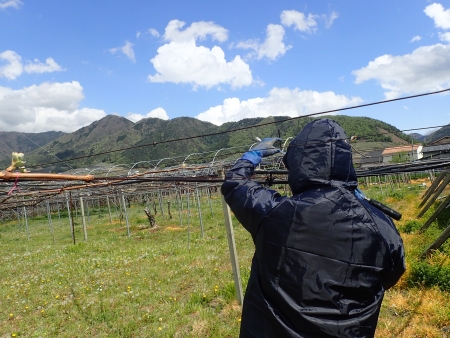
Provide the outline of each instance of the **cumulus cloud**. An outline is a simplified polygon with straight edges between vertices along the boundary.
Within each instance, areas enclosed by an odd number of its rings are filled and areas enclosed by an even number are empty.
[[[127,41],[125,41],[125,45],[121,47],[113,48],[109,49],[110,53],[112,54],[121,53],[123,54],[130,60],[134,63],[136,62],[135,55],[133,48],[132,49],[133,45],[131,42]]]
[[[266,58],[270,60],[274,60],[280,56],[285,54],[287,50],[291,49],[291,46],[286,46],[283,41],[285,33],[284,28],[280,25],[272,24],[268,24],[266,31],[266,40],[262,43],[259,42],[259,40],[249,40],[241,42],[236,45],[237,48],[249,49],[253,49],[255,51],[248,56],[250,57],[254,57],[258,59]]]
[[[415,36],[409,41],[412,42],[416,42],[421,40],[423,38],[420,36]]]
[[[23,5],[22,1],[18,0],[0,0],[0,9],[5,9],[9,7],[16,8],[14,9],[19,9],[21,5]]]
[[[387,99],[396,98],[403,94],[411,94],[444,89],[450,86],[450,45],[437,44],[435,45],[419,47],[411,53],[399,56],[385,55],[381,56],[370,62],[367,66],[352,72],[356,78],[355,82],[358,84],[370,80],[377,80],[385,91],[385,95]]]
[[[203,46],[197,46],[196,40],[202,40],[209,36],[214,40],[221,42],[226,40],[228,32],[227,30],[211,22],[200,22],[192,23],[191,26],[182,31],[185,23],[178,20],[171,20],[165,30],[164,39],[169,42],[158,48],[156,57],[150,60],[156,71],[156,75],[149,75],[148,79],[152,82],[190,83],[195,89],[200,86],[208,88],[222,84],[228,84],[234,89],[252,84],[252,77],[249,65],[244,62],[238,54],[232,61],[226,61],[224,51],[218,45],[211,48]]]
[[[55,62],[53,58],[49,57],[50,58],[47,58],[45,63],[40,63],[39,59],[35,59],[34,62],[27,61],[27,62],[24,67],[25,72],[28,73],[42,73],[58,71],[62,71],[63,69],[62,67]]]
[[[446,32],[444,33],[440,33],[439,36],[442,41],[446,42],[450,42],[450,32]]]
[[[338,95],[331,91],[325,92],[320,92],[309,90],[282,88],[275,87],[269,93],[267,97],[259,97],[241,101],[237,97],[225,99],[222,104],[211,108],[206,111],[199,114],[196,118],[219,125],[231,121],[237,121],[246,118],[276,116],[286,116],[295,117],[307,114],[314,113],[341,108],[362,103],[362,99],[358,97],[349,97],[342,95]]]
[[[317,24],[316,19],[319,17],[316,15],[308,14],[307,17],[304,13],[293,10],[284,10],[280,16],[282,24],[287,27],[294,26],[294,30],[298,30],[302,32],[306,32],[309,33],[314,32],[317,28]]]
[[[5,77],[11,80],[16,78],[22,74],[23,68],[21,60],[21,56],[15,52],[10,50],[0,53],[0,61],[5,60],[6,64],[0,67],[0,77]]]
[[[165,40],[175,42],[187,42],[193,40],[191,39],[198,40],[196,39],[203,40],[209,35],[213,41],[217,41],[222,42],[226,41],[228,37],[228,31],[224,28],[211,22],[203,22],[205,21],[191,23],[193,24],[184,30],[180,30],[185,26],[185,22],[178,20],[171,20],[167,26],[165,30],[164,37]]]
[[[129,113],[127,116],[128,119],[134,122],[137,122],[142,119],[147,118],[157,118],[165,120],[166,120],[170,119],[167,113],[163,108],[159,107],[158,107],[145,115],[133,113]]]
[[[425,14],[434,20],[435,27],[442,29],[450,29],[450,9],[445,10],[445,9],[441,4],[437,3],[433,3],[425,8],[424,10]]]
[[[97,120],[107,115],[103,110],[88,108],[79,108],[79,102],[84,98],[83,89],[79,82],[73,81],[74,82],[56,83],[43,83],[39,85],[34,85],[17,90],[5,87],[0,87],[0,130],[5,131],[40,132],[51,130],[68,132],[72,132]]]
[[[23,73],[42,73],[58,71],[63,71],[64,69],[59,65],[55,62],[53,58],[47,58],[45,63],[41,63],[37,58],[33,61],[27,61],[25,65],[23,65],[21,56],[15,52],[10,50],[6,50],[0,54],[0,62],[3,60],[7,63],[0,67],[0,77],[4,77],[11,80],[15,79]]]

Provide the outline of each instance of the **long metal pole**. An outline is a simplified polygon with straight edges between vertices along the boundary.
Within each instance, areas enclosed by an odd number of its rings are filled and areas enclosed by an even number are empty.
[[[54,230],[51,217],[51,212],[49,202],[47,199],[47,214],[48,218],[49,228],[52,234],[53,242],[54,244],[55,240]]]
[[[204,231],[202,218],[202,214],[200,204],[200,202],[198,189],[196,186],[196,189],[197,205],[198,209],[200,222],[201,232],[202,238],[204,238]]]
[[[128,218],[126,205],[125,202],[124,192],[122,191],[121,190],[121,194],[122,200],[124,213],[125,215],[127,231],[127,236],[130,237],[130,230]]]
[[[110,224],[112,224],[112,220],[111,211],[109,198],[108,194],[106,197],[108,210],[109,216]]]
[[[84,210],[84,206],[82,197],[80,196],[79,198],[81,211],[82,219],[83,226],[84,240],[87,241],[87,231],[85,215]]]
[[[236,248],[233,228],[230,209],[225,200],[223,195],[221,194],[223,212],[224,214],[224,218],[227,235],[231,263],[233,272],[234,282],[236,290],[236,296],[239,303],[241,306],[243,303],[243,293],[239,265]],[[219,177],[224,179],[225,177],[223,170],[219,170]]]

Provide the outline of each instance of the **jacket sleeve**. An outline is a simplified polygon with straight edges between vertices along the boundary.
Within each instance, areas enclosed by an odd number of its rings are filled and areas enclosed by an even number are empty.
[[[372,216],[376,223],[381,236],[387,249],[388,253],[387,257],[389,257],[384,267],[382,284],[385,290],[389,289],[395,285],[406,270],[405,261],[405,253],[402,239],[391,219],[378,210],[371,206],[372,212]]]
[[[394,234],[392,237],[387,239],[387,243],[390,249],[391,263],[391,269],[386,271],[385,276],[383,283],[384,290],[386,290],[394,286],[398,282],[400,278],[406,270],[405,261],[405,256],[403,244],[402,240],[392,221],[391,220],[390,225]]]
[[[233,212],[240,223],[249,231],[253,238],[255,238],[262,220],[284,199],[279,193],[274,190],[265,188],[250,179],[254,172],[254,167],[252,163],[246,160],[238,160],[232,168],[226,175],[226,179],[221,188],[221,191],[224,196],[225,200]]]

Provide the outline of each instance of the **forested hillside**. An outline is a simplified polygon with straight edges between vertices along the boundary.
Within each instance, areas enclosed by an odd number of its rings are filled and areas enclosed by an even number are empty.
[[[303,118],[291,119],[287,117],[275,117],[244,119],[240,121],[226,123],[220,126],[188,117],[182,117],[169,120],[163,120],[156,118],[148,118],[134,123],[122,117],[109,115],[104,118],[78,130],[72,133],[61,135],[57,138],[49,138],[47,144],[43,143],[36,149],[20,147],[17,143],[11,145],[11,151],[24,151],[28,167],[34,167],[39,170],[43,170],[59,172],[67,170],[69,166],[73,168],[82,167],[102,162],[118,164],[154,160],[203,152],[238,146],[250,145],[255,142],[256,137],[260,138],[269,137],[280,137],[284,139],[295,136],[308,123],[315,119],[311,118]],[[410,137],[400,132],[396,127],[375,119],[364,117],[353,117],[341,115],[328,116],[337,121],[345,130],[348,136],[357,136],[357,142],[363,143],[382,142],[388,146],[410,143]],[[58,135],[53,132],[32,135],[30,139],[45,141],[44,135]],[[1,164],[6,167],[11,160],[7,156],[3,156]],[[199,135],[212,135],[204,137],[194,137]],[[0,133],[0,139],[5,143],[4,139]],[[171,142],[169,141],[183,139],[182,141]],[[81,158],[76,160],[70,160],[74,158]]]

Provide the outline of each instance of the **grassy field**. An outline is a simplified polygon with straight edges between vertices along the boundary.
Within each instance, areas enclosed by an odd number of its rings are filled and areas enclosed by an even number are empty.
[[[135,204],[128,210],[132,236],[128,237],[124,220],[120,221],[116,211],[110,224],[108,213],[91,209],[87,228],[88,238],[85,242],[80,218],[76,219],[76,245],[72,240],[68,219],[53,213],[50,227],[46,216],[28,220],[28,233],[23,222],[13,221],[0,225],[1,274],[0,279],[0,337],[238,337],[241,309],[236,299],[220,196],[215,194],[212,199],[212,212],[207,202],[202,202],[203,237],[196,205],[192,205],[189,212],[184,205],[181,226],[177,213],[172,210],[173,218],[158,213],[156,217],[157,227],[149,230],[143,205]],[[442,249],[426,261],[421,261],[417,257],[449,223],[449,214],[444,214],[422,235],[416,231],[432,212],[433,208],[419,221],[415,219],[419,197],[424,191],[417,182],[386,191],[374,186],[364,190],[369,196],[381,200],[402,212],[404,216],[398,223],[407,251],[408,271],[397,286],[387,292],[382,307],[376,337],[450,337],[450,246],[447,242]],[[253,249],[251,238],[233,218],[242,281],[245,291]]]

